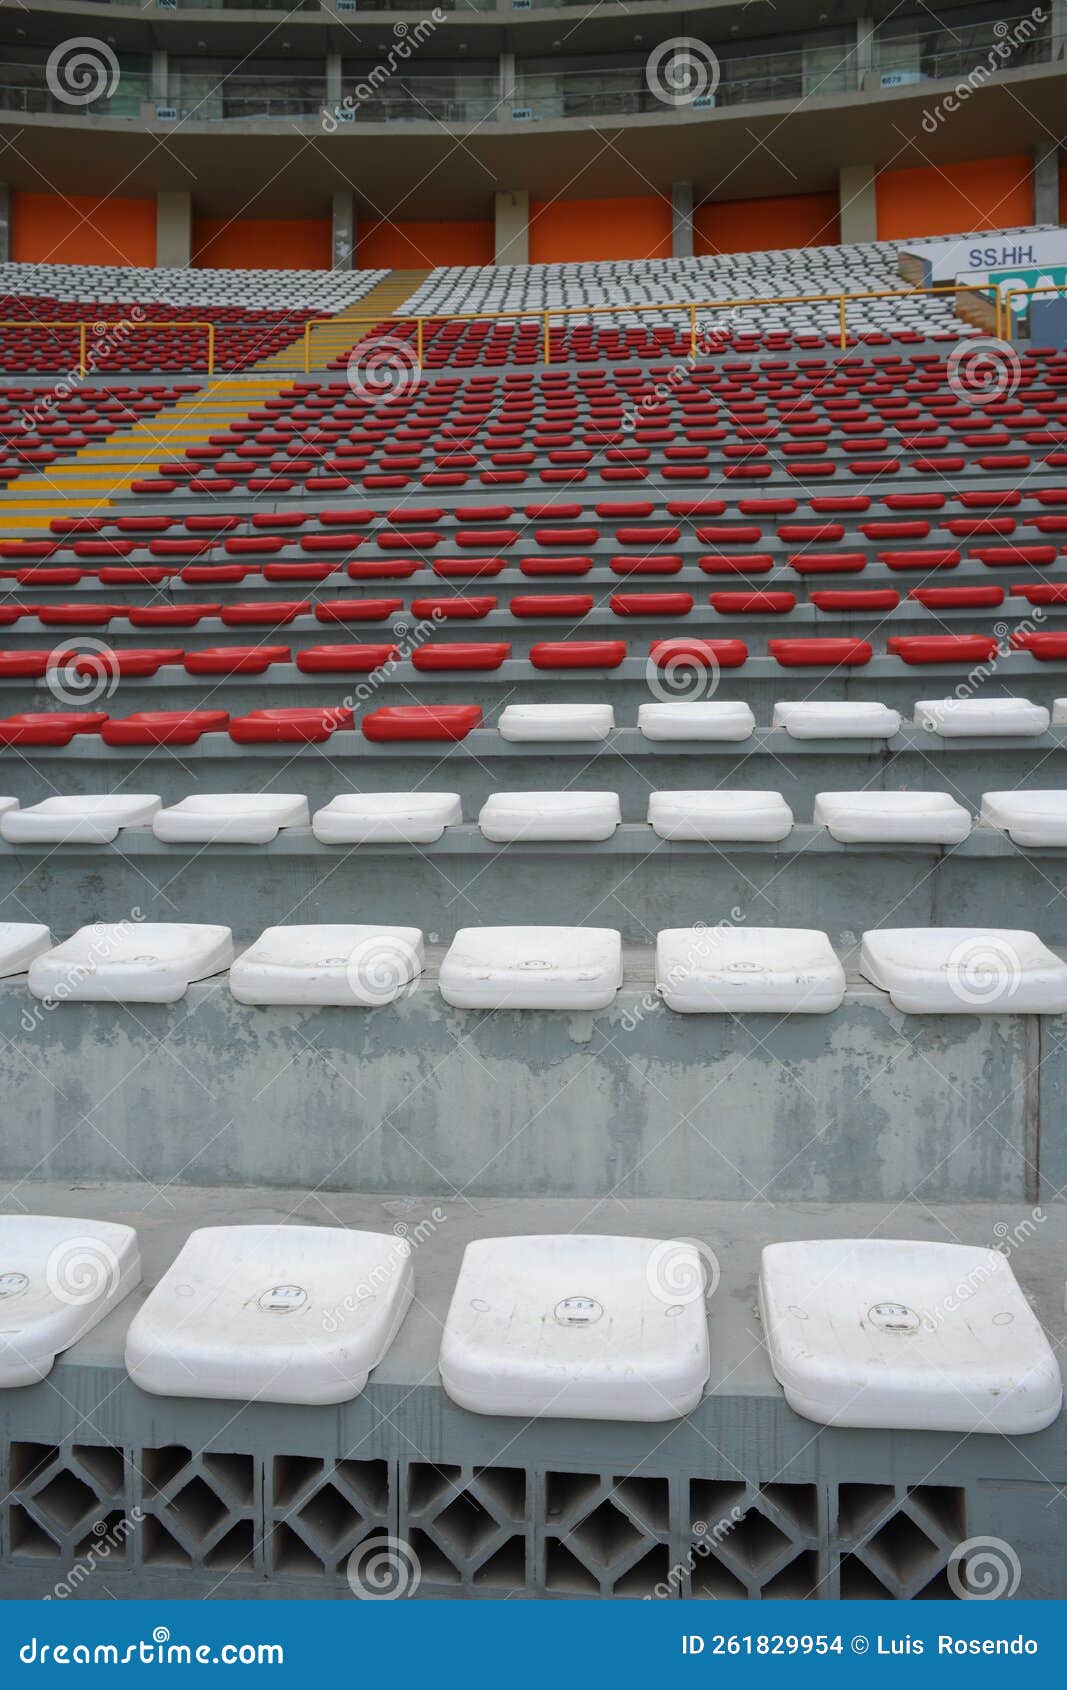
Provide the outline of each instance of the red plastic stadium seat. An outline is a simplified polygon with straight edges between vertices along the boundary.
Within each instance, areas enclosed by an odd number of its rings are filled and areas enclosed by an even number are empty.
[[[486,671],[498,669],[511,654],[511,646],[505,642],[457,643],[428,643],[413,650],[411,660],[414,668],[423,672],[470,670]]]
[[[717,613],[725,615],[736,614],[786,614],[795,608],[796,598],[793,593],[785,590],[761,592],[714,592],[709,595],[709,601]]]
[[[698,565],[703,573],[713,575],[764,574],[773,570],[773,557],[768,553],[734,554],[703,554],[698,560]]]
[[[1055,546],[1009,544],[1003,546],[970,548],[968,555],[976,558],[988,567],[996,567],[1016,565],[1035,566],[1048,566],[1055,562],[1058,550]]]
[[[1043,631],[1019,631],[1011,635],[1010,644],[1014,649],[1025,651],[1039,661],[1061,661],[1067,659],[1067,632]]]
[[[517,595],[510,600],[509,606],[511,614],[519,618],[554,617],[574,617],[583,616],[593,609],[594,600],[592,595],[578,594],[554,594],[532,595]]]
[[[73,650],[60,649],[38,650],[0,652],[0,678],[42,678],[50,668],[59,667],[71,661],[76,654]]]
[[[650,645],[650,655],[657,667],[664,668],[678,665],[699,668],[737,668],[742,666],[748,658],[748,647],[739,639],[694,638],[682,636],[653,640]]]
[[[97,731],[108,719],[105,712],[54,712],[50,713],[20,713],[0,720],[0,744],[19,746],[66,746],[75,734]]]
[[[414,599],[411,606],[412,614],[419,618],[440,619],[481,620],[497,607],[499,601],[493,596],[455,596],[450,597],[431,597]]]
[[[229,647],[209,647],[199,651],[185,653],[184,665],[188,673],[197,675],[263,674],[272,663],[290,661],[290,648],[286,646],[233,646]]]
[[[399,647],[391,644],[335,644],[312,646],[296,653],[296,667],[303,673],[370,673],[399,658]]]
[[[900,594],[892,589],[854,590],[825,589],[810,592],[810,601],[822,612],[879,612],[895,608],[899,602]]]
[[[626,645],[624,641],[601,640],[575,640],[555,642],[541,642],[530,647],[530,660],[535,668],[543,670],[586,668],[608,669],[618,667],[626,658]]]
[[[364,737],[373,742],[420,741],[458,741],[482,724],[482,711],[478,705],[423,705],[382,707],[364,716],[360,724]]]
[[[610,607],[614,614],[622,616],[659,616],[668,615],[683,616],[690,613],[694,604],[693,596],[686,592],[648,592],[644,593],[613,593],[610,598]]]
[[[996,586],[965,586],[961,587],[933,587],[913,588],[908,593],[908,598],[918,602],[928,609],[955,608],[994,608],[1003,603],[1004,590]]]
[[[1012,595],[1022,597],[1034,605],[1067,604],[1067,583],[1043,583],[1034,585],[1015,585],[1010,590]]]
[[[567,554],[552,558],[543,558],[533,557],[522,559],[519,564],[520,572],[529,578],[548,577],[572,577],[586,575],[593,567],[592,557]]]
[[[354,727],[354,717],[351,707],[322,707],[271,708],[252,711],[244,716],[230,719],[229,736],[237,743],[321,743],[329,739],[335,730]]]
[[[156,674],[161,666],[181,662],[184,652],[182,648],[124,648],[76,655],[68,669],[78,676],[90,678],[98,677],[144,678]]]
[[[950,550],[894,550],[878,553],[879,560],[891,570],[900,571],[935,569],[955,569],[960,561],[960,552]]]
[[[52,605],[42,605],[38,607],[38,615],[41,622],[48,626],[105,626],[115,617],[124,615],[126,607],[115,604],[98,604],[86,602]]]
[[[136,712],[125,718],[110,718],[100,727],[101,737],[109,745],[193,745],[204,732],[220,731],[226,727],[229,717],[225,710],[193,710],[189,711],[152,711]]]
[[[290,623],[298,616],[311,610],[310,600],[298,601],[250,601],[224,606],[221,611],[221,621],[228,626],[258,625],[276,626]]]
[[[222,608],[220,603],[177,603],[130,607],[129,620],[132,627],[173,627],[182,628],[196,626],[203,617],[218,616]]]
[[[923,635],[919,636],[897,636],[887,639],[887,652],[899,656],[906,664],[915,665],[960,662],[982,662],[992,657],[999,648],[996,637],[975,635]]]
[[[315,618],[321,622],[338,622],[361,621],[376,622],[385,620],[391,615],[402,610],[405,602],[401,599],[344,599],[319,601],[315,606]]]
[[[866,567],[867,560],[866,554],[861,552],[811,552],[791,555],[788,561],[791,568],[801,575],[831,573],[859,573]]]
[[[768,642],[768,653],[783,667],[812,667],[863,666],[871,660],[872,648],[868,642],[851,638],[817,637],[799,638],[773,639]]]

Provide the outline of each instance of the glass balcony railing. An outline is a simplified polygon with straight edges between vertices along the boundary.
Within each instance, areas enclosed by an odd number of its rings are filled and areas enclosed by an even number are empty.
[[[340,94],[328,89],[324,59],[304,62],[322,65],[322,75],[254,75],[246,64],[228,76],[215,64],[200,74],[189,59],[179,69],[173,59],[167,99],[154,95],[148,72],[123,72],[112,92],[88,102],[59,98],[47,85],[43,64],[0,64],[0,109],[22,115],[139,118],[153,100],[161,117],[194,123],[228,121],[317,124],[332,134],[345,126],[384,123],[474,125],[489,122],[528,123],[648,114],[663,115],[670,110],[649,86],[644,62],[620,68],[533,70],[519,62],[514,89],[501,97],[497,76],[462,72],[451,76],[406,74],[380,66],[359,76],[347,68]],[[715,90],[699,96],[680,112],[771,102],[787,102],[859,91],[861,77],[854,48],[820,45],[787,53],[722,56]],[[927,52],[915,37],[877,43],[873,68],[862,73],[863,88],[894,87],[913,82],[967,79],[979,70],[981,79],[1064,58],[1065,39],[1047,35],[1019,40],[1007,57],[990,62],[989,43],[958,46],[947,52]]]

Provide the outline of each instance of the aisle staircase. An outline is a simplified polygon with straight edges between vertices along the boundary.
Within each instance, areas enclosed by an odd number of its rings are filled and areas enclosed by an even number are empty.
[[[357,303],[350,314],[323,321],[310,330],[310,370],[322,371],[406,303],[426,279],[429,270],[394,270]],[[304,337],[302,333],[300,338],[282,351],[271,355],[253,367],[257,371],[302,371],[304,364]]]

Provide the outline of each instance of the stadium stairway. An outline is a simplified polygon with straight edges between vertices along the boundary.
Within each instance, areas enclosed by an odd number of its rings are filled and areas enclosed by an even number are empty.
[[[370,333],[379,333],[389,320],[420,289],[430,272],[425,270],[394,270],[359,301],[354,314],[358,320],[353,323],[351,315],[341,315],[312,329],[310,335],[311,349],[310,366],[313,371],[327,370]],[[304,337],[303,333],[288,347],[264,359],[254,367],[258,372],[289,371],[303,368]]]

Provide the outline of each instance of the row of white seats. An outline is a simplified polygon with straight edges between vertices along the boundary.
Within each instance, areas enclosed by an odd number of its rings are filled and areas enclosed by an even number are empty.
[[[899,1240],[837,1239],[772,1244],[760,1256],[759,1308],[772,1369],[794,1411],[820,1424],[899,1430],[1028,1434],[1047,1427],[1061,1411],[1062,1381],[1051,1347],[1005,1255],[996,1249]],[[441,1339],[438,1370],[445,1393],[468,1412],[511,1417],[663,1422],[694,1412],[711,1374],[718,1264],[713,1247],[698,1240],[572,1234],[485,1238],[466,1246]],[[357,1398],[400,1331],[414,1294],[413,1245],[395,1234],[320,1227],[248,1224],[197,1229],[133,1317],[124,1356],[131,1380],[147,1393],[169,1397],[323,1405]],[[1,1218],[0,1387],[20,1387],[46,1377],[55,1361],[138,1286],[141,1273],[137,1233],[127,1225],[20,1214]]]
[[[1052,722],[1067,722],[1067,698],[1055,699],[1052,711],[1025,698],[975,696],[917,700],[909,724],[945,738],[998,736],[1031,737],[1044,733]],[[802,700],[775,703],[770,726],[798,739],[890,739],[906,724],[899,710],[879,702]],[[756,731],[755,715],[747,702],[680,699],[639,705],[637,727],[646,738],[657,741],[744,741]],[[613,706],[601,703],[571,704],[507,704],[495,724],[502,737],[512,742],[604,741],[616,726]]]
[[[36,294],[74,303],[160,303],[178,307],[213,306],[237,306],[248,309],[310,309],[330,314],[356,302],[390,273],[386,270],[236,270],[197,268],[157,268],[12,262],[0,264],[0,293],[18,296]]]
[[[192,795],[165,809],[158,794],[57,795],[22,809],[14,798],[0,798],[0,837],[10,844],[111,844],[121,831],[149,827],[158,841],[180,844],[266,844],[282,831],[309,827],[318,842],[333,845],[390,844],[424,845],[439,841],[447,829],[463,823],[461,796],[454,792],[416,791],[342,794],[311,815],[306,797],[285,793]],[[812,820],[842,843],[959,844],[971,834],[972,816],[949,793],[861,790],[818,793]],[[786,839],[794,827],[794,814],[780,791],[714,789],[650,792],[646,823],[663,840],[717,843],[774,842]],[[597,842],[612,838],[622,821],[620,796],[611,791],[539,790],[494,792],[481,807],[477,822],[489,842]],[[1004,833],[1024,847],[1067,847],[1067,789],[1012,790],[984,793],[978,824]]]
[[[69,1002],[174,1003],[183,997],[191,984],[226,972],[233,997],[246,1005],[378,1007],[394,1002],[411,990],[426,966],[421,928],[371,924],[270,926],[238,956],[229,927],[202,923],[125,922],[87,924],[57,946],[43,923],[0,923],[0,977],[26,974],[29,991],[50,1006]],[[889,995],[895,1008],[910,1014],[1061,1014],[1067,1011],[1067,964],[1027,930],[967,927],[871,929],[862,935],[860,974]],[[826,933],[811,929],[742,927],[727,922],[660,930],[655,946],[655,987],[668,1009],[685,1014],[825,1014],[840,1008],[846,989],[845,971]],[[615,929],[544,925],[471,927],[458,930],[439,968],[438,987],[443,1000],[460,1009],[596,1011],[610,1008],[623,981],[623,940]]]

